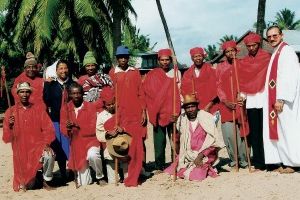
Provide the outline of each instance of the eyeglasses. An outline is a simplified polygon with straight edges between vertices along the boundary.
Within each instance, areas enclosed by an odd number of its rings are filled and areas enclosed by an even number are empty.
[[[267,39],[271,39],[272,38],[277,39],[280,34],[272,34],[274,35],[269,35],[268,34]]]

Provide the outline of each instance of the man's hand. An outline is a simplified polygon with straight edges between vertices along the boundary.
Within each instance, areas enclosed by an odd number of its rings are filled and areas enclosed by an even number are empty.
[[[14,116],[10,116],[9,119],[9,128],[12,129],[14,125],[15,121],[15,117]]]
[[[119,126],[117,126],[115,130],[116,133],[123,133],[125,131],[124,128],[123,128]]]
[[[236,103],[232,102],[225,100],[227,101],[224,101],[225,106],[232,110],[235,110],[236,106]]]
[[[195,163],[196,167],[199,167],[203,165],[203,161],[204,155],[201,153],[200,152],[194,161],[194,165]]]
[[[204,107],[204,111],[209,112],[210,112],[211,107],[212,109],[213,103],[214,102],[210,102]]]
[[[283,111],[284,101],[282,100],[276,100],[275,105],[274,103],[274,108],[277,113],[281,113]]]
[[[172,115],[170,121],[173,123],[177,121],[178,117],[178,115]]]
[[[74,122],[72,122],[68,120],[67,119],[66,126],[67,130],[70,131],[71,131],[74,124],[72,123]]]
[[[240,107],[244,106],[245,100],[245,98],[240,96],[239,94],[237,98],[237,103]]]
[[[47,144],[44,149],[45,152],[49,155],[54,155],[54,153],[50,146]]]
[[[146,110],[143,110],[142,115],[141,125],[144,126],[146,126],[147,122],[147,117]]]

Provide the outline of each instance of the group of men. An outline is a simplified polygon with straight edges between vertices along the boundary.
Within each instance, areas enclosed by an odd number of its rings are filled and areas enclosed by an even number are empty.
[[[50,189],[54,161],[57,160],[62,180],[67,181],[67,168],[74,172],[76,185],[87,185],[95,181],[102,185],[122,180],[127,187],[136,186],[140,183],[139,178],[145,163],[145,147],[144,142],[147,136],[147,122],[152,123],[155,155],[155,170],[173,174],[177,171],[176,176],[190,180],[203,180],[208,176],[215,177],[219,174],[213,166],[218,158],[218,151],[226,145],[230,161],[229,166],[245,168],[250,163],[249,152],[251,147],[253,154],[252,164],[256,170],[273,170],[283,173],[290,173],[300,166],[300,148],[297,144],[300,127],[299,111],[300,95],[300,68],[297,56],[290,46],[283,42],[283,35],[278,26],[272,26],[267,31],[267,38],[274,51],[272,55],[260,48],[262,40],[258,34],[251,33],[243,40],[250,54],[241,59],[236,58],[239,49],[234,41],[223,42],[222,48],[226,59],[215,68],[204,62],[206,54],[203,48],[197,47],[189,50],[193,64],[182,76],[177,67],[172,65],[173,58],[171,49],[162,49],[158,51],[158,67],[150,71],[142,78],[138,70],[128,64],[130,53],[127,47],[119,46],[115,54],[118,65],[112,67],[108,75],[99,72],[98,65],[92,52],[87,52],[82,63],[87,73],[75,82],[69,75],[67,62],[60,60],[56,65],[56,77],[44,80],[37,77],[37,62],[32,54],[27,54],[23,73],[15,79],[12,91],[16,104],[6,111],[4,121],[3,141],[12,143],[13,150],[14,172],[13,187],[15,191],[28,189],[35,185],[37,171],[42,169],[44,188]],[[177,155],[170,166],[166,166],[165,152],[167,137],[172,140],[172,152]]]

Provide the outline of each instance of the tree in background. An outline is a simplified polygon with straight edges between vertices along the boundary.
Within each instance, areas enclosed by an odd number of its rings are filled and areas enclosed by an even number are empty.
[[[266,0],[259,0],[257,13],[256,32],[257,34],[261,35],[262,39],[263,37],[263,32],[266,27],[265,20],[265,14]]]
[[[207,61],[213,60],[214,58],[218,56],[219,52],[219,51],[216,46],[217,45],[208,45],[206,49],[205,47],[206,54],[207,52],[207,57],[204,59]]]
[[[296,20],[295,17],[295,12],[292,11],[286,8],[283,9],[276,13],[275,20],[274,22],[281,28],[284,30],[300,30],[300,19]]]

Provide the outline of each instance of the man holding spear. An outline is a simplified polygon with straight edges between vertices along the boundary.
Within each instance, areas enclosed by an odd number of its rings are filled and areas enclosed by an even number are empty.
[[[49,144],[55,139],[55,133],[54,128],[48,115],[45,110],[41,109],[40,105],[36,105],[29,102],[30,94],[31,96],[32,89],[26,81],[17,85],[17,89],[16,91],[19,98],[16,105],[9,108],[5,113],[3,132],[3,141],[6,143],[12,143],[14,167],[14,172],[13,189],[16,191],[30,189],[34,186],[37,171],[41,168],[43,169],[43,187],[48,190],[51,189],[47,182],[52,180],[53,176],[52,172],[55,160],[55,156]]]
[[[220,105],[220,110],[222,118],[222,131],[225,144],[231,161],[229,165],[230,167],[236,166],[237,170],[239,166],[243,168],[247,167],[245,141],[242,137],[246,137],[248,134],[248,123],[244,123],[241,119],[241,108],[244,103],[244,99],[240,98],[238,94],[238,85],[235,70],[234,64],[237,52],[237,47],[235,41],[228,41],[222,44],[222,49],[225,55],[226,60],[218,65],[216,72],[217,80],[217,92],[221,102]],[[244,127],[242,126],[242,122],[247,126]]]
[[[180,72],[178,70],[171,68],[172,58],[172,53],[171,49],[161,49],[158,53],[158,60],[159,66],[148,73],[145,78],[143,85],[145,91],[147,108],[150,122],[153,126],[154,147],[155,151],[155,162],[157,170],[164,170],[165,164],[165,158],[166,138],[167,134],[170,137],[173,132],[173,124],[176,120],[179,115],[180,111],[180,96],[179,92],[181,76]],[[174,86],[174,77],[176,77],[175,84],[175,89]],[[173,112],[175,107],[175,113]]]
[[[113,82],[114,87],[117,87],[115,95],[117,106],[116,105],[117,113],[117,117],[115,125],[120,125],[123,127],[127,127],[125,131],[127,133],[131,136],[132,139],[130,148],[128,153],[130,160],[128,166],[128,177],[124,181],[125,187],[136,187],[138,184],[138,180],[142,167],[144,155],[143,140],[146,136],[146,127],[147,119],[145,107],[145,101],[144,92],[142,86],[142,81],[141,76],[139,72],[135,67],[129,66],[128,62],[130,55],[128,47],[124,46],[119,46],[116,51],[116,57],[118,65],[114,67],[110,70],[109,74]]]

